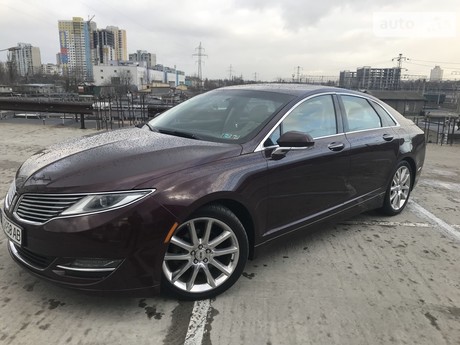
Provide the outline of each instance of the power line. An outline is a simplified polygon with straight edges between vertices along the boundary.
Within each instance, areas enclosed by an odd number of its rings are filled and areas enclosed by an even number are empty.
[[[409,62],[406,63],[413,65],[425,67],[429,68],[433,68],[433,66],[431,65],[420,64],[412,62],[407,61]],[[459,67],[443,67],[443,70],[451,70],[456,69]],[[411,59],[410,61],[412,61]]]
[[[433,66],[421,64],[412,62],[412,60],[409,61],[411,62],[407,61],[406,61],[408,64],[420,66],[424,67],[428,67],[430,68]]]
[[[435,61],[425,60],[413,59],[409,59],[412,61],[426,62],[430,63],[441,64],[447,64],[460,65],[460,63],[458,62],[449,62]]]

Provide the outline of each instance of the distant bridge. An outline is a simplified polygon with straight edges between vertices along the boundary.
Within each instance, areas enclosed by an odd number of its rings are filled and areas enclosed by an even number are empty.
[[[61,113],[84,114],[93,114],[92,102],[80,102],[58,101],[50,101],[39,99],[30,99],[4,98],[0,98],[0,110],[23,111],[30,111],[54,113]]]
[[[84,115],[94,114],[94,110],[92,106],[92,102],[80,102],[58,101],[51,101],[40,99],[28,99],[6,98],[0,98],[0,110],[20,111],[31,112],[56,113],[61,113],[80,114],[81,129],[85,129],[84,119]]]

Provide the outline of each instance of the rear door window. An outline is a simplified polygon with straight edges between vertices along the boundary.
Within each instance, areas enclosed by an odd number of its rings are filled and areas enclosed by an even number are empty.
[[[386,111],[381,105],[377,103],[372,101],[371,103],[374,108],[377,112],[382,120],[384,126],[395,126],[397,123],[395,121]]]
[[[342,95],[341,98],[345,109],[348,125],[348,132],[372,129],[378,128],[382,128],[382,119],[376,111],[365,98],[358,97],[352,96],[346,96]]]

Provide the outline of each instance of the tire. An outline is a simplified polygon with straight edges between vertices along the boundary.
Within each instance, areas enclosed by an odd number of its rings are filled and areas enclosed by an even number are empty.
[[[209,299],[223,292],[232,286],[239,278],[247,261],[249,250],[248,238],[243,226],[237,217],[227,208],[216,205],[201,208],[185,222],[178,227],[173,234],[165,254],[162,266],[162,288],[171,295],[179,299],[192,300]]]
[[[397,166],[392,175],[392,177],[387,189],[385,196],[383,207],[381,209],[382,213],[391,216],[401,213],[407,204],[410,194],[412,186],[412,173],[410,165],[405,161],[401,161]]]

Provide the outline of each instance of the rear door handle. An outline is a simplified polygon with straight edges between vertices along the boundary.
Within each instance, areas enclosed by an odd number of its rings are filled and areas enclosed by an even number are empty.
[[[340,151],[344,149],[345,145],[343,143],[339,142],[333,142],[329,144],[328,147],[331,151]]]
[[[389,134],[384,134],[383,137],[384,140],[387,141],[392,141],[394,137],[393,135]]]

